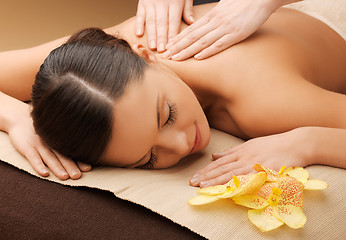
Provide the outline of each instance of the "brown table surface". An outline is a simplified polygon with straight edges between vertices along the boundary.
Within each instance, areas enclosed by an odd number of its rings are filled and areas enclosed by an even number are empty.
[[[205,239],[191,231],[139,205],[117,198],[111,193],[106,191],[84,187],[71,187],[40,179],[31,175],[8,164],[0,161],[0,239],[12,239],[16,240],[27,239],[139,239]]]

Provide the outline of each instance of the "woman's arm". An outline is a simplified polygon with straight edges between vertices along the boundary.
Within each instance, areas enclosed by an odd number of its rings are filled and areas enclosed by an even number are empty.
[[[223,152],[213,154],[214,161],[195,173],[194,177],[190,181],[190,185],[204,187],[214,185],[223,184],[229,181],[233,175],[238,175],[245,174],[255,171],[251,168],[258,163],[278,171],[284,165],[288,167],[298,166],[303,167],[314,164],[319,164],[333,166],[342,168],[346,168],[346,130],[342,129],[321,127],[301,127],[288,132],[262,137],[252,139],[240,145],[230,148]]]
[[[45,164],[51,169],[56,176],[63,180],[69,178],[76,179],[80,178],[81,174],[80,170],[85,171],[90,170],[90,166],[86,164],[76,163],[61,156],[57,153],[47,147],[36,134],[35,132],[30,114],[30,106],[22,101],[30,100],[31,91],[31,87],[34,81],[36,73],[43,62],[51,50],[63,43],[68,38],[62,38],[33,48],[11,51],[0,53],[0,130],[8,133],[12,143],[19,153],[25,156],[36,171],[42,176],[48,176],[49,174]]]
[[[236,147],[232,147],[224,152],[213,155],[214,161],[202,169],[196,172],[196,176],[191,179],[191,185],[203,187],[225,183],[231,179],[233,175],[247,174],[252,171],[254,164],[259,163],[273,169],[279,170],[283,166],[299,166],[303,167],[314,164],[319,164],[346,168],[346,95],[322,89],[300,77],[289,75],[290,77],[273,78],[268,76],[254,80],[262,84],[257,84],[249,80],[245,80],[239,85],[239,98],[236,97],[230,111],[240,127],[247,135],[254,138]]]
[[[67,37],[64,37],[51,42],[34,47],[25,49],[9,51],[0,53],[0,91],[15,98],[19,100],[24,101],[30,100],[31,91],[31,87],[34,82],[36,73],[38,72],[40,66],[52,50],[59,46],[67,40]]]

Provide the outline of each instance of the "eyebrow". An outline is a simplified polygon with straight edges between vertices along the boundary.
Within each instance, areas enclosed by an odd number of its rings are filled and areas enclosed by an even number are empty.
[[[157,104],[156,108],[157,112],[157,127],[159,130],[160,122],[160,94],[158,94],[157,99]],[[131,167],[138,164],[139,163],[147,156],[148,152],[143,156],[143,157],[134,163],[126,166],[124,167]]]

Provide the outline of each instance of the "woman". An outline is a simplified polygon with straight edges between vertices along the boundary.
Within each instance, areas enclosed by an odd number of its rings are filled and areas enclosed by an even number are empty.
[[[63,155],[73,159],[122,167],[163,168],[175,165],[182,157],[205,148],[209,141],[209,125],[213,127],[245,139],[255,138],[244,144],[215,155],[216,160],[196,173],[190,184],[194,186],[205,186],[224,183],[234,174],[246,174],[256,162],[277,169],[282,165],[295,166],[305,166],[311,164],[323,164],[345,168],[346,117],[345,104],[346,73],[344,69],[346,48],[344,40],[329,27],[315,19],[293,10],[280,9],[252,36],[245,41],[221,53],[203,61],[188,60],[179,62],[163,59],[157,54],[148,50],[145,40],[137,39],[132,31],[134,18],[107,30],[111,35],[118,35],[130,44],[94,29],[85,30],[73,36],[68,43],[53,51],[42,65],[33,88],[33,118],[36,131],[48,146],[38,143],[28,151],[23,143],[23,135],[39,141],[34,135],[29,116],[29,108],[21,102],[14,100],[11,96],[23,101],[29,100],[34,76],[43,60],[52,49],[64,42],[66,38],[31,49],[5,53],[0,57],[3,64],[0,88],[3,93],[0,100],[2,106],[0,127],[9,134],[16,148],[28,158],[32,165],[40,174],[45,175],[42,159],[60,179],[65,179],[73,175],[72,170],[77,169]],[[197,19],[214,5],[205,5],[194,9]],[[54,154],[48,148],[57,150]],[[89,167],[80,165],[82,170]]]

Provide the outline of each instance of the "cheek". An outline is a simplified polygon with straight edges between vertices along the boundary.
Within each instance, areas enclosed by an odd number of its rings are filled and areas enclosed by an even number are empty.
[[[160,156],[156,165],[155,164],[155,169],[162,169],[171,167],[177,164],[178,164],[181,159],[177,157],[173,156],[169,156],[162,154],[164,155],[160,155]]]

